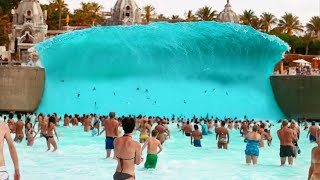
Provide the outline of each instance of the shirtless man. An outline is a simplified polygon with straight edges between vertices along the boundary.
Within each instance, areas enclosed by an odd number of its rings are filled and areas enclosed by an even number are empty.
[[[319,180],[320,178],[320,135],[318,135],[317,142],[318,146],[313,148],[312,150],[311,159],[311,164],[309,170],[308,180]]]
[[[100,135],[105,131],[106,138],[105,143],[106,154],[106,158],[109,158],[111,154],[111,150],[115,149],[114,148],[114,140],[117,138],[118,134],[118,128],[119,124],[118,123],[115,119],[115,112],[110,112],[109,115],[110,118],[109,119],[104,121],[104,125],[103,123],[104,128],[101,132]]]
[[[246,137],[248,133],[249,129],[248,122],[247,121],[243,121],[240,129],[240,132],[242,132],[242,137]]]
[[[239,124],[237,120],[235,120],[234,127],[235,130],[238,130],[239,128]]]
[[[259,142],[259,147],[262,148],[264,147],[264,140],[266,139],[266,135],[267,137],[265,130],[264,132],[265,126],[265,125],[266,124],[262,123],[261,122],[260,127],[258,131],[259,135],[260,133],[261,139]]]
[[[148,169],[149,168],[155,168],[157,163],[158,155],[162,150],[163,149],[160,141],[158,140],[157,139],[158,134],[159,134],[157,130],[153,130],[152,133],[152,137],[147,139],[147,140],[144,144],[141,150],[141,157],[143,152],[147,145],[148,148],[147,157],[146,161],[144,165],[144,167]],[[159,152],[158,150],[159,147]]]
[[[18,180],[20,179],[20,175],[18,159],[17,153],[13,142],[10,134],[10,130],[7,124],[3,123],[0,123],[0,179],[7,180],[9,179],[9,174],[6,169],[5,165],[5,161],[3,153],[4,145],[4,140],[6,140],[14,166],[15,171],[14,176],[14,180]]]
[[[9,118],[7,122],[8,124],[9,130],[10,128],[10,133],[14,133],[14,127],[15,123],[13,117],[13,113],[9,113]]]
[[[198,125],[194,125],[194,129],[196,129],[192,132],[191,139],[191,146],[192,144],[196,147],[201,147],[201,143],[202,135],[201,131],[199,131],[199,129]]]
[[[209,120],[208,125],[208,133],[211,134],[213,133],[213,121],[211,120]]]
[[[68,115],[66,113],[64,116],[64,126],[67,127],[68,127],[70,123],[70,119]]]
[[[16,135],[14,139],[14,141],[19,143],[23,140],[24,136],[23,130],[24,124],[21,119],[21,114],[18,114],[17,117],[18,120],[15,125],[16,129]]]
[[[316,139],[318,130],[319,129],[317,125],[316,127],[316,124],[313,120],[312,125],[312,127],[311,125],[307,134],[307,139],[309,135],[310,144],[311,143],[316,142],[317,138]]]
[[[188,120],[187,123],[185,126],[183,131],[184,131],[186,136],[191,136],[192,131],[192,127],[189,122]]]
[[[116,171],[113,177],[114,180],[134,180],[135,178],[135,165],[139,165],[143,160],[141,156],[141,147],[140,143],[133,140],[132,137],[132,133],[135,127],[135,122],[133,118],[129,118],[127,117],[123,119],[122,123],[123,129],[125,133],[122,137],[115,139],[114,144],[114,150],[115,156],[117,159],[118,164],[117,165]]]
[[[162,120],[160,120],[159,119],[158,124],[155,128],[155,130],[157,130],[159,134],[158,134],[157,138],[161,143],[162,145],[165,141],[165,137],[164,135],[165,131],[165,127],[163,127],[162,122]]]
[[[230,140],[228,129],[223,126],[225,126],[225,122],[223,120],[221,123],[221,127],[218,127],[216,130],[216,140],[218,140],[218,149],[227,149],[229,142],[229,138]]]
[[[308,122],[305,118],[304,123],[304,130],[307,130],[308,128]]]
[[[89,132],[91,129],[91,122],[92,124],[91,120],[91,116],[87,116],[84,121],[84,132]]]
[[[288,128],[288,122],[289,121],[286,120],[282,121],[282,125],[281,129],[277,131],[277,134],[280,141],[280,152],[281,162],[281,166],[285,165],[286,159],[288,156],[288,164],[291,165],[293,164],[293,159],[295,155],[294,152],[294,147],[293,142],[296,141],[297,141],[295,133],[292,129]]]

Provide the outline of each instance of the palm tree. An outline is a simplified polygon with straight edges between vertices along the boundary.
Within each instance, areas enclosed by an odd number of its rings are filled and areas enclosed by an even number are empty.
[[[311,33],[306,33],[301,39],[305,45],[305,55],[308,55],[309,51],[309,48],[310,42],[314,40]]]
[[[196,16],[197,16],[202,20],[207,21],[211,21],[216,19],[217,15],[218,15],[216,10],[212,10],[212,8],[207,6],[206,6],[202,8],[201,8],[196,12]]]
[[[88,3],[89,14],[91,14],[92,21],[92,25],[94,26],[96,21],[97,21],[98,17],[99,18],[101,17],[97,14],[104,8],[102,6],[95,2],[91,2],[93,3]]]
[[[186,21],[191,22],[189,21],[194,21],[195,20],[195,16],[193,15],[192,10],[190,10],[186,13],[187,15]]]
[[[65,4],[64,0],[52,0],[51,2],[54,7],[59,13],[59,31],[61,28],[61,18],[62,12],[66,7],[67,9],[67,4]]]
[[[277,23],[277,19],[273,14],[265,12],[264,11],[260,17],[261,21],[261,28],[264,32],[269,33],[269,32],[271,29],[272,25],[276,24]]]
[[[293,15],[292,13],[285,13],[285,15],[283,15],[279,21],[279,22],[278,26],[289,35],[292,36],[294,32],[301,31],[299,32],[303,31],[303,27],[300,22],[298,17]]]
[[[248,25],[252,26],[253,22],[254,20],[255,22],[255,18],[257,18],[252,9],[248,10],[244,10],[242,15],[240,15],[240,19],[242,22],[242,24],[247,25]]]
[[[179,19],[179,15],[172,15],[172,18],[170,19],[174,20],[178,20]]]
[[[150,21],[151,16],[154,14],[155,8],[153,6],[149,5],[148,5],[143,8],[145,13],[145,17],[147,22],[147,25]]]
[[[159,14],[157,18],[159,20],[163,20],[167,19],[163,14]]]
[[[310,32],[314,32],[315,36],[318,36],[316,37],[320,38],[320,16],[313,16],[309,22],[309,23],[306,24],[307,30]]]

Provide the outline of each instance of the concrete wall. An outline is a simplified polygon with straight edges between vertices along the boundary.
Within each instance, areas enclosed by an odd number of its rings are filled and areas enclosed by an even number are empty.
[[[295,119],[299,118],[316,119],[320,120],[320,76],[271,76],[270,78],[273,89],[274,94],[279,106],[284,114],[289,118],[295,118]]]
[[[0,66],[0,111],[10,111],[33,112],[36,110],[40,103],[43,94],[45,82],[45,70],[41,68],[33,67],[9,66]]]

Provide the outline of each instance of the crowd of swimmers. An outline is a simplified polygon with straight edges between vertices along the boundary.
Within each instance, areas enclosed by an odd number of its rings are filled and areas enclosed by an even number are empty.
[[[110,112],[108,116],[100,116],[95,114],[85,115],[69,115],[65,114],[62,118],[58,117],[56,113],[49,115],[38,114],[26,115],[16,114],[16,121],[14,118],[14,113],[10,113],[7,118],[0,113],[0,142],[7,141],[9,149],[13,162],[15,171],[14,175],[14,179],[20,179],[18,158],[11,135],[14,134],[14,141],[20,144],[25,137],[28,146],[32,146],[35,140],[37,134],[46,139],[47,151],[53,146],[53,152],[57,150],[58,146],[56,140],[59,141],[59,136],[56,130],[62,120],[65,127],[83,125],[83,132],[91,132],[91,136],[98,136],[105,133],[105,140],[106,158],[110,158],[113,150],[113,158],[117,160],[118,164],[113,178],[116,180],[135,179],[135,165],[139,165],[144,161],[144,168],[156,168],[159,153],[163,150],[163,145],[167,139],[170,139],[171,135],[168,124],[172,123],[176,123],[183,136],[190,138],[191,145],[197,147],[201,147],[201,141],[204,135],[215,134],[218,149],[228,149],[228,145],[230,141],[230,130],[238,130],[246,143],[245,156],[247,165],[258,163],[259,149],[264,147],[265,140],[270,147],[273,139],[270,132],[272,128],[273,124],[268,121],[262,121],[248,120],[246,116],[242,121],[237,119],[226,118],[222,120],[217,118],[202,117],[198,118],[194,116],[192,119],[177,118],[172,117],[171,121],[169,118],[139,116],[117,117],[114,112]],[[300,136],[300,126],[304,126],[304,130],[308,130],[307,136],[312,144],[317,142],[318,146],[312,149],[311,162],[308,179],[313,180],[320,179],[320,130],[314,121],[309,128],[307,121],[281,120],[281,127],[277,132],[278,139],[280,140],[280,154],[281,166],[285,165],[287,160],[289,165],[293,165],[293,160],[301,152],[298,143]],[[0,154],[0,180],[6,180],[10,178],[5,166],[3,154]],[[132,139],[133,131],[139,131],[139,142]],[[147,153],[146,160],[142,159],[142,154],[147,147]],[[0,143],[0,150],[3,150],[3,143]],[[33,125],[31,119],[35,119]],[[25,121],[21,120],[23,116]]]

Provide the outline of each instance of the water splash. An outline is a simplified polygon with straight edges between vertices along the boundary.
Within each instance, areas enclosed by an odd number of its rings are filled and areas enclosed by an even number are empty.
[[[105,114],[111,111],[115,111],[119,114],[128,114],[169,115],[174,114],[178,116],[206,115],[208,113],[213,116],[223,117],[227,116],[273,118],[278,118],[283,116],[274,99],[269,79],[274,66],[288,49],[288,45],[274,36],[270,36],[256,31],[250,27],[229,23],[203,22],[194,23],[155,23],[145,26],[122,26],[93,28],[59,35],[36,46],[46,70],[46,82],[44,96],[37,112],[78,113],[100,113]]]

